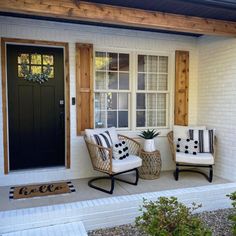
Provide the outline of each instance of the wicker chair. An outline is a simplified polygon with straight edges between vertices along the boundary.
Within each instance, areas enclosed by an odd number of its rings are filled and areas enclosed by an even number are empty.
[[[91,179],[88,183],[89,186],[100,191],[111,194],[113,193],[115,180],[121,181],[133,185],[137,185],[139,178],[138,167],[140,167],[142,163],[141,159],[138,157],[140,153],[140,144],[136,141],[128,137],[122,135],[118,135],[118,140],[126,142],[129,149],[130,159],[128,164],[126,163],[126,159],[122,160],[114,160],[112,157],[112,148],[108,148],[95,144],[85,135],[84,137],[92,164],[94,170],[107,174],[109,176],[104,176]],[[129,181],[117,178],[116,176],[122,174],[126,173],[134,170],[136,175],[134,183]],[[105,189],[97,186],[93,184],[93,182],[102,179],[108,179],[111,181],[111,185],[110,190]],[[102,151],[107,151],[109,157],[104,161],[101,156]],[[116,167],[115,164],[121,164],[124,163],[122,167],[123,171],[116,171]],[[135,162],[132,165],[132,156]],[[130,165],[132,168],[130,169]]]
[[[176,166],[176,168],[174,172],[174,177],[176,181],[178,180],[179,176],[179,172],[184,172],[186,171],[199,173],[205,176],[209,182],[212,182],[213,178],[213,168],[215,157],[216,151],[215,153],[216,147],[215,149],[216,143],[216,139],[214,136],[214,140],[213,144],[214,148],[213,147],[214,153],[210,154],[209,152],[209,155],[212,155],[213,160],[213,164],[210,160],[208,164],[204,162],[205,163],[200,163],[196,161],[196,163],[192,162],[194,161],[184,162],[179,162],[177,157],[176,156],[176,150],[174,140],[173,130],[167,134],[167,136],[170,147],[173,160],[175,162]],[[209,168],[209,175],[208,175],[204,172],[199,170],[198,168]],[[194,156],[195,160],[197,160],[197,156]],[[187,169],[185,167],[193,167]],[[180,169],[180,167],[184,167],[183,169]],[[192,154],[188,154],[186,155],[190,155]]]

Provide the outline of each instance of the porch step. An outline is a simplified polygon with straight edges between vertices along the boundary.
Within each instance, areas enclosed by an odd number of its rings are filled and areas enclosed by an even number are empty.
[[[6,211],[0,211],[0,235],[7,236],[13,236],[13,232],[29,232],[34,229],[36,230],[40,228],[49,230],[51,228],[63,232],[67,225],[71,231],[70,225],[78,224],[78,222],[83,222],[84,226],[87,231],[90,230],[130,223],[134,222],[135,218],[140,214],[139,209],[143,202],[143,198],[154,201],[160,196],[164,196],[168,197],[173,196],[177,197],[182,203],[189,205],[193,202],[202,203],[202,207],[199,211],[205,211],[214,210],[222,208],[227,208],[231,207],[231,202],[227,196],[225,195],[236,190],[236,183],[228,183],[226,184],[208,184],[204,186],[198,187],[187,188],[137,194],[104,198],[84,201],[74,202],[62,204],[29,208]],[[46,236],[51,235],[59,236],[60,234],[41,234]],[[32,236],[37,235],[33,233],[34,234],[24,234],[22,235]],[[61,226],[63,230],[59,230]]]
[[[78,222],[69,223],[63,224],[55,225],[44,227],[37,228],[25,230],[21,231],[13,232],[2,234],[2,236],[50,236],[54,235],[67,236],[87,236],[87,233],[82,222],[80,221]]]

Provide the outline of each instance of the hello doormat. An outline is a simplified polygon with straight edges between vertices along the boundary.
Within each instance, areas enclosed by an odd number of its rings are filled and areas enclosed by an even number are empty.
[[[9,195],[10,200],[11,199],[22,199],[27,198],[40,197],[54,195],[70,193],[75,192],[75,189],[72,183],[70,181],[68,182],[48,183],[44,184],[32,185],[19,186],[15,187],[11,187]]]

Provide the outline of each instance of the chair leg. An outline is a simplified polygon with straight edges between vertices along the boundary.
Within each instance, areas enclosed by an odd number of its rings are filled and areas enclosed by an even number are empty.
[[[176,181],[178,181],[179,175],[179,169],[177,164],[176,166],[176,170],[174,172],[174,177]]]
[[[180,171],[181,172],[193,172],[198,173],[204,176],[205,176],[206,179],[211,183],[213,179],[213,166],[211,165],[207,166],[199,165],[193,166],[195,165],[181,164],[176,164],[176,170],[174,172],[174,177],[177,182],[178,180]],[[196,169],[179,169],[179,167],[189,167],[193,168],[193,167],[197,168],[201,167],[202,168],[209,168],[209,175],[206,175],[208,174],[200,170]]]
[[[113,194],[115,181],[116,180],[127,183],[133,185],[137,185],[138,183],[139,177],[139,173],[137,168],[134,169],[126,171],[111,175],[103,177],[99,177],[91,179],[88,183],[88,186],[95,189],[109,194]],[[131,172],[131,171],[135,171],[136,174],[135,181],[136,182],[132,182],[125,180],[114,177],[116,176],[124,173]],[[100,180],[102,179],[107,179],[111,180],[111,185],[110,190],[105,189],[97,186],[92,183],[95,181]]]
[[[209,167],[209,176],[208,181],[211,183],[213,179],[213,168],[211,164]]]
[[[100,177],[91,179],[88,183],[88,186],[95,189],[109,194],[113,194],[114,188],[114,181],[115,179],[113,175],[110,175],[106,177]],[[97,186],[92,183],[95,181],[100,180],[103,179],[110,179],[111,181],[111,185],[110,190],[107,190],[103,188]]]
[[[115,180],[117,180],[121,182],[127,183],[133,185],[137,185],[138,183],[139,177],[139,173],[137,168],[135,168],[135,169],[120,173],[114,175],[114,176],[122,174],[127,172],[134,171],[135,171],[136,177],[135,178],[135,182],[132,182],[118,178],[115,178]]]

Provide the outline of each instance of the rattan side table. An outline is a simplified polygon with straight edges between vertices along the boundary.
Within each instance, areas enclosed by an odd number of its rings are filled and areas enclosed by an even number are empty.
[[[142,148],[140,155],[140,156],[142,159],[142,165],[143,166],[139,167],[139,174],[140,178],[145,179],[156,179],[160,177],[161,165],[162,167],[161,156],[159,150],[157,150],[153,152],[145,152]]]

